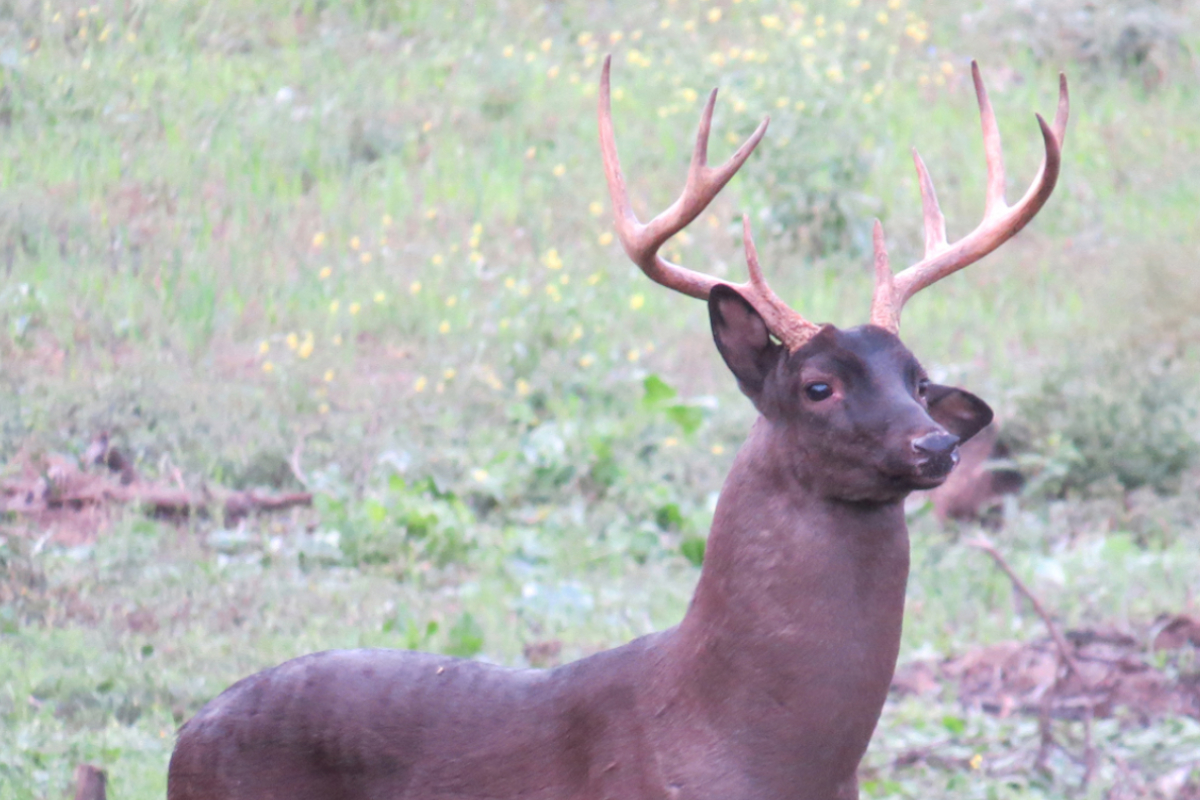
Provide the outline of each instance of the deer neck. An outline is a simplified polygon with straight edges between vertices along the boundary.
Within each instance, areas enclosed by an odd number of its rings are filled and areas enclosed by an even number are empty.
[[[701,578],[687,614],[673,637],[673,695],[694,714],[698,711],[715,726],[761,734],[763,741],[825,751],[832,763],[857,764],[875,726],[892,677],[899,646],[910,551],[901,500],[876,504],[846,503],[821,496],[781,451],[785,442],[760,418],[735,462],[718,502]]]

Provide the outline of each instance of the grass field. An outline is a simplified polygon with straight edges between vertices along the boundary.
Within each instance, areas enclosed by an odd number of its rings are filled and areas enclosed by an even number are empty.
[[[0,530],[0,798],[63,798],[75,763],[102,765],[114,798],[162,798],[175,727],[235,679],[293,656],[329,647],[408,646],[522,666],[558,645],[565,661],[676,623],[691,593],[717,490],[753,416],[712,346],[703,305],[650,285],[614,242],[594,126],[599,61],[613,52],[614,117],[626,173],[643,217],[665,207],[680,188],[705,92],[720,87],[711,156],[721,160],[769,113],[770,131],[740,176],[670,250],[686,265],[741,281],[740,213],[751,215],[771,284],[808,318],[848,326],[865,321],[870,296],[869,229],[883,220],[895,265],[920,257],[920,204],[908,148],[918,146],[936,181],[952,238],[977,224],[986,176],[968,63],[980,60],[1004,137],[1012,200],[1033,176],[1042,145],[1032,113],[1052,114],[1060,69],[1071,79],[1072,113],[1059,189],[1037,221],[1001,251],[915,300],[905,314],[904,339],[937,379],[965,385],[991,402],[1029,484],[990,534],[1064,627],[1118,627],[1144,637],[1158,615],[1192,611],[1200,584],[1200,235],[1200,120],[1196,84],[1200,21],[1191,6],[1123,1],[1102,12],[1075,0],[1047,2],[1042,13],[939,0],[440,3],[187,0],[85,4],[0,2],[0,450],[10,476],[55,454],[77,457],[104,432],[144,475],[193,487],[311,489],[314,507],[223,525],[218,515],[171,522],[119,507],[57,531],[10,512]],[[863,768],[865,797],[1195,797],[1200,788],[1200,721],[1189,717],[1097,720],[1093,775],[1060,750],[1037,772],[1038,719],[967,711],[956,700],[891,701]],[[964,545],[976,524],[941,525],[924,505],[912,505],[914,559],[902,662],[1045,632],[984,555]],[[1185,678],[1197,668],[1192,650],[1165,666]],[[1078,724],[1059,722],[1063,741],[1082,736]]]

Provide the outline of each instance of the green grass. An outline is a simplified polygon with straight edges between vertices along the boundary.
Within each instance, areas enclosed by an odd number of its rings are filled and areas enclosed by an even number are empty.
[[[105,767],[114,797],[162,797],[174,727],[236,678],[306,651],[343,646],[418,647],[524,665],[523,645],[559,639],[571,659],[678,621],[698,573],[680,546],[706,533],[717,491],[753,415],[712,348],[702,305],[650,286],[613,241],[593,117],[600,58],[614,52],[615,126],[635,205],[644,216],[670,203],[681,185],[704,92],[721,87],[711,157],[719,161],[769,112],[772,127],[744,172],[670,250],[687,265],[741,281],[740,213],[750,213],[772,285],[808,317],[848,327],[864,321],[871,289],[866,248],[872,218],[884,220],[895,265],[920,257],[920,211],[908,147],[918,145],[935,178],[952,237],[970,230],[981,213],[985,170],[967,64],[978,57],[993,90],[1015,200],[1035,171],[1041,144],[1031,112],[1052,113],[1059,68],[1072,80],[1072,116],[1060,186],[1045,211],[1016,242],[915,300],[904,316],[904,339],[935,374],[984,395],[1024,440],[1034,490],[1011,504],[999,543],[1066,625],[1116,624],[1143,631],[1158,613],[1185,610],[1199,588],[1194,473],[1170,476],[1156,491],[1094,480],[1061,496],[1046,487],[1077,462],[1086,434],[1063,443],[1042,400],[1046,376],[1084,374],[1064,395],[1120,426],[1130,407],[1094,363],[1170,393],[1153,399],[1181,428],[1139,418],[1137,430],[1195,439],[1200,343],[1195,212],[1200,206],[1200,136],[1195,89],[1178,68],[1153,88],[1112,63],[1037,61],[1030,52],[959,30],[959,3],[810,3],[804,12],[765,0],[698,4],[492,4],[171,2],[141,6],[11,3],[0,19],[0,393],[0,452],[9,464],[43,452],[79,453],[103,430],[148,473],[231,486],[292,485],[287,461],[299,442],[316,508],[225,529],[210,519],[175,526],[116,511],[92,544],[65,548],[10,516],[0,554],[0,797],[59,798],[80,760]],[[1076,797],[1077,767],[1058,763],[1052,779],[1031,773],[1036,723],[965,714],[956,706],[905,701],[888,707],[866,765],[868,797]],[[944,528],[918,508],[903,659],[1042,633],[985,557],[959,544],[971,527]],[[1100,797],[1119,782],[1142,787],[1200,757],[1195,721],[1166,719],[1141,730],[1098,725],[1103,761],[1086,796]],[[985,767],[897,766],[897,755],[926,744]],[[1197,43],[1195,18],[1176,21],[1182,42]],[[656,402],[650,375],[679,392]]]

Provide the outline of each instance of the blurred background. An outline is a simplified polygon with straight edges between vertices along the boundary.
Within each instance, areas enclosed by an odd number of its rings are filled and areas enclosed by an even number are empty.
[[[612,52],[614,122],[635,209],[647,219],[681,190],[703,99],[719,87],[710,158],[722,161],[769,113],[770,131],[737,179],[665,252],[687,266],[741,282],[740,214],[750,214],[771,285],[807,318],[848,327],[865,322],[871,293],[870,224],[882,219],[896,269],[922,257],[921,206],[909,148],[918,147],[935,181],[953,240],[982,217],[985,169],[969,62],[979,60],[1003,134],[1012,202],[1033,179],[1043,148],[1033,112],[1053,117],[1060,70],[1070,78],[1072,108],[1059,187],[1037,220],[997,253],[921,295],[905,310],[903,338],[937,380],[968,387],[998,410],[996,447],[978,473],[1020,493],[942,505],[920,496],[909,503],[914,555],[901,675],[862,770],[864,797],[1200,797],[1200,623],[1192,630],[1200,581],[1200,92],[1200,9],[1185,0],[877,0],[456,3],[292,0],[107,0],[97,3],[0,1],[0,456],[0,797],[63,798],[80,762],[105,768],[113,798],[162,798],[175,727],[235,679],[299,654],[332,647],[412,647],[527,667],[559,664],[678,622],[698,575],[717,490],[754,416],[712,346],[704,305],[650,284],[615,243],[594,122],[602,57]],[[996,654],[1047,653],[1045,625],[987,556],[964,543],[984,531],[1078,647],[1099,640],[1171,696],[1052,714],[997,676],[1024,673]],[[981,663],[1005,704],[980,699],[964,676]],[[1184,631],[1176,647],[1158,647],[1165,630]]]

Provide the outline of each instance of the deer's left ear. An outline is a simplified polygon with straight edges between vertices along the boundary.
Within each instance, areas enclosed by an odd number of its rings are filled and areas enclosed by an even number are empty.
[[[953,387],[932,384],[927,387],[926,398],[930,417],[950,433],[958,436],[961,442],[966,442],[991,422],[994,415],[992,409],[982,400],[969,392]]]
[[[775,366],[783,350],[783,346],[772,341],[766,323],[749,302],[730,286],[720,284],[712,288],[708,301],[713,334],[718,350],[738,381],[739,387],[751,400],[756,402],[762,391],[766,377]]]

